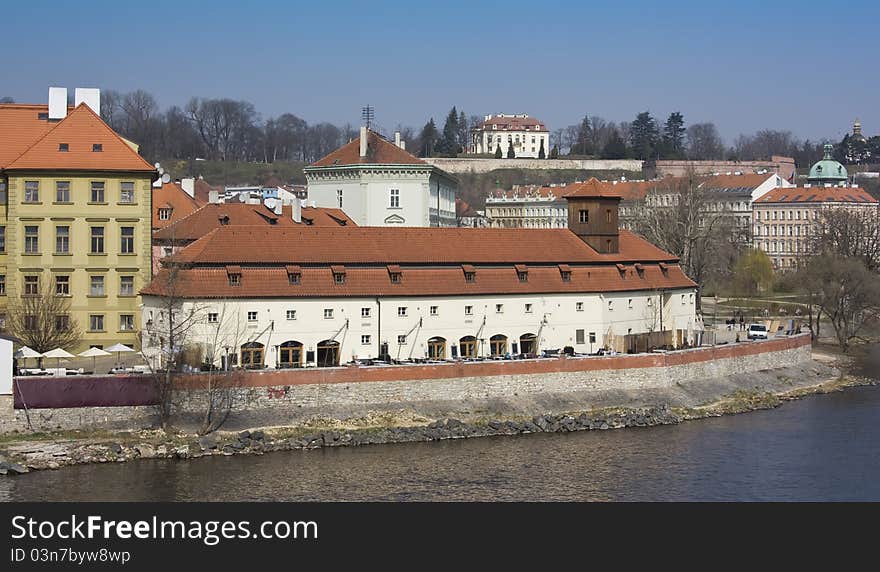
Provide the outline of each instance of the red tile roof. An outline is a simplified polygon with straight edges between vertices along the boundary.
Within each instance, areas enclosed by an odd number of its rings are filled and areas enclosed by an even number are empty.
[[[165,183],[160,187],[152,187],[152,227],[154,230],[166,227],[195,212],[200,206],[198,202],[184,191],[179,184],[174,182]],[[159,220],[159,209],[172,208],[169,220]]]
[[[52,126],[47,130],[38,126],[31,126],[24,130],[26,137],[43,132],[35,139],[18,156],[2,165],[5,170],[20,169],[83,170],[106,171],[155,172],[154,166],[148,163],[117,134],[86,104],[80,104],[62,120],[55,123],[48,123]],[[31,118],[26,120],[38,123],[45,120],[38,119],[36,113],[32,113]],[[68,151],[59,150],[60,144],[67,144]],[[92,149],[97,144],[102,147],[98,153]],[[15,114],[20,121],[27,116]]]
[[[46,119],[39,119],[39,114],[48,114],[48,105],[12,104],[0,104],[0,168],[4,168],[21,154],[36,141],[57,125],[57,122],[51,122]]]
[[[214,187],[201,178],[196,178],[194,185],[194,194],[195,198],[201,205],[208,204],[210,200],[210,192],[215,190],[222,195],[223,187]]]
[[[664,273],[656,263],[646,265],[642,273],[630,266],[622,273],[612,265],[572,266],[570,280],[565,282],[557,266],[530,266],[528,281],[521,282],[512,266],[479,268],[474,282],[468,282],[459,267],[403,268],[399,282],[393,282],[386,267],[346,267],[345,283],[335,283],[330,267],[303,267],[299,284],[291,284],[286,267],[241,267],[241,285],[230,286],[226,267],[197,267],[180,271],[175,278],[174,291],[176,296],[195,298],[339,297],[388,295],[407,296],[490,295],[629,291],[684,288],[692,288],[696,285],[684,275],[679,266],[672,266]],[[169,282],[169,270],[163,267],[150,285],[143,290],[143,294],[162,295]]]
[[[285,205],[280,216],[264,205],[255,205],[243,203],[210,203],[192,211],[189,215],[177,220],[172,224],[154,232],[153,239],[160,241],[188,242],[196,240],[219,228],[236,227],[243,227],[253,230],[263,227],[274,226],[295,228],[301,226],[327,227],[356,226],[355,222],[350,219],[341,209],[302,207],[302,223],[293,222],[291,206]],[[222,225],[220,220],[226,217],[226,225]]]
[[[584,197],[607,198],[623,198],[622,194],[617,190],[615,185],[610,182],[604,182],[600,181],[595,178],[592,178],[585,182],[569,184],[562,188],[563,197]]]
[[[404,150],[372,131],[368,131],[368,148],[366,157],[360,157],[360,139],[356,138],[309,166],[310,167],[326,167],[361,164],[393,164],[416,165],[427,165],[427,163]]]
[[[652,245],[639,236],[624,230],[620,231],[620,252],[616,254],[599,254],[568,229],[470,228],[434,228],[354,227],[350,228],[303,226],[266,227],[222,226],[212,231],[174,256],[180,262],[208,264],[420,264],[499,264],[623,262],[675,261],[675,257]],[[288,248],[271,247],[271,245],[296,245]],[[169,228],[156,234],[168,233]]]
[[[546,127],[538,120],[533,117],[515,117],[509,116],[505,117],[497,116],[493,116],[479,124],[479,129],[493,132],[492,125],[499,126],[493,131],[547,131]]]
[[[776,188],[757,199],[756,203],[821,203],[826,202],[857,203],[862,204],[871,203],[875,204],[879,201],[863,189],[856,187],[834,187],[812,186],[808,187]]]

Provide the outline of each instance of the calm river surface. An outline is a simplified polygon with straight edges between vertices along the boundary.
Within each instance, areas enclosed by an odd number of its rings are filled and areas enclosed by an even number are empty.
[[[389,445],[273,453],[261,456],[215,457],[185,462],[144,460],[122,464],[83,466],[0,479],[0,500],[133,500],[137,501],[316,500],[448,501],[621,500],[880,500],[880,388],[863,387],[785,404],[779,409],[693,422],[678,426]],[[864,372],[878,378],[880,351],[876,348]]]

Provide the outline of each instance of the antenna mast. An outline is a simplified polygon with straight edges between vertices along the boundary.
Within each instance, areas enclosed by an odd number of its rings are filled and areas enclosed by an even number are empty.
[[[362,120],[368,130],[371,129],[374,118],[374,108],[369,105],[362,108]]]

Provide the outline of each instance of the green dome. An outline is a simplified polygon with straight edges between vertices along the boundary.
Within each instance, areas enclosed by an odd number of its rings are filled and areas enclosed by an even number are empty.
[[[824,158],[813,165],[809,173],[808,179],[810,183],[829,183],[846,182],[848,179],[848,174],[846,168],[840,163],[832,158],[832,145],[826,144],[824,147]]]

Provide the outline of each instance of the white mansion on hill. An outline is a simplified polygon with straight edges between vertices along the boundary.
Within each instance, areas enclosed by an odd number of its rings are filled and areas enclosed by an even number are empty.
[[[450,359],[516,355],[534,356],[544,350],[594,352],[602,347],[632,348],[640,335],[639,346],[660,344],[645,339],[660,332],[666,344],[693,343],[698,325],[695,314],[696,285],[684,275],[676,258],[626,230],[618,230],[618,195],[597,191],[595,185],[584,185],[568,196],[568,228],[554,229],[490,228],[388,228],[341,226],[221,226],[164,260],[164,267],[143,292],[144,354],[158,366],[166,352],[169,303],[175,306],[174,316],[192,320],[186,340],[175,340],[214,364],[226,361],[252,367],[336,366],[354,359]]]
[[[549,138],[550,134],[546,126],[538,120],[525,114],[498,114],[496,115],[486,115],[483,122],[474,130],[472,152],[479,154],[493,154],[499,146],[503,157],[507,157],[509,148],[513,147],[515,158],[538,158],[543,145],[544,158],[550,155]]]
[[[359,138],[348,143],[304,169],[308,187],[308,200],[318,207],[339,208],[359,226],[404,226],[409,227],[456,226],[455,200],[459,183],[454,177],[407,152],[397,133],[393,143],[362,126]]]

